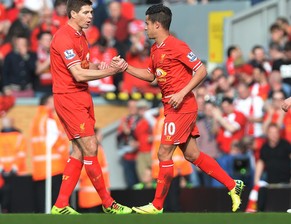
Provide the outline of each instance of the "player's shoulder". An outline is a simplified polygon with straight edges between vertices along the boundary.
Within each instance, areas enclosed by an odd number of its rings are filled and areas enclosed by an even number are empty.
[[[172,35],[170,35],[168,40],[169,42],[170,43],[174,45],[187,45],[186,42]]]
[[[52,42],[64,44],[67,40],[68,41],[69,36],[70,36],[68,31],[67,30],[66,26],[63,26],[57,30],[53,37],[53,38]]]

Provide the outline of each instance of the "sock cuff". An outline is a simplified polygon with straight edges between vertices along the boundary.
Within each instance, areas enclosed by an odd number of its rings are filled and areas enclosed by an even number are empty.
[[[84,158],[83,156],[83,161],[84,165],[92,165],[93,163],[97,163],[98,161],[97,156],[85,156]]]
[[[82,168],[83,164],[81,161],[71,156],[70,156],[68,160],[67,159],[67,163],[69,163],[79,168]]]
[[[160,167],[165,168],[169,167],[173,167],[174,163],[173,160],[169,160],[167,161],[160,161],[159,166]]]
[[[203,160],[205,156],[205,153],[204,153],[200,151],[200,153],[198,157],[193,163],[195,166],[199,166],[199,165]]]

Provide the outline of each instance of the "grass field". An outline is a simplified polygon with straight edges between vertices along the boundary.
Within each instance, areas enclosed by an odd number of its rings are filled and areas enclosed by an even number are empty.
[[[257,213],[253,214],[239,213],[167,213],[160,215],[141,215],[137,214],[123,215],[92,214],[85,214],[77,216],[62,216],[39,214],[0,214],[0,224],[286,224],[291,223],[291,214],[285,213]]]

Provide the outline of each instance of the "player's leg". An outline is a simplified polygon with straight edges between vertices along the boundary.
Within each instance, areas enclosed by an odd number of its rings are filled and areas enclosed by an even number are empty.
[[[195,137],[189,136],[186,142],[180,145],[180,147],[184,154],[185,159],[192,163],[198,167],[203,171],[224,185],[225,185],[228,190],[233,202],[232,211],[235,212],[239,207],[241,203],[240,197],[244,186],[243,182],[239,180],[233,180],[221,167],[213,158],[204,153],[199,150]]]
[[[161,144],[158,152],[159,164],[159,172],[157,181],[157,185],[155,195],[153,202],[147,205],[138,207],[133,207],[133,210],[138,213],[143,214],[159,214],[163,212],[163,208],[164,202],[169,190],[172,179],[173,179],[174,171],[172,156],[175,150],[176,146],[174,145],[169,145]]]
[[[70,207],[69,206],[69,200],[72,193],[79,179],[80,175],[83,165],[82,158],[82,154],[80,150],[77,145],[73,142],[72,147],[73,151],[69,159],[68,160],[65,168],[63,174],[62,182],[57,200],[51,211],[52,214],[80,214]]]
[[[120,204],[116,203],[110,195],[111,194],[107,191],[103,176],[102,170],[97,157],[97,150],[98,146],[96,136],[94,135],[80,138],[75,140],[78,145],[81,149],[83,153],[83,161],[86,172],[92,183],[99,195],[102,201],[103,209],[105,213],[118,214],[128,214],[133,211],[129,208]]]

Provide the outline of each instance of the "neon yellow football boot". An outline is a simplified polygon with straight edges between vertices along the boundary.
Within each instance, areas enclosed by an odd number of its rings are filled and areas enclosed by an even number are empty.
[[[239,180],[235,180],[236,184],[234,188],[228,193],[231,197],[232,201],[232,211],[235,212],[236,212],[239,207],[240,207],[241,201],[241,195],[243,190],[245,186],[243,182],[244,181]]]
[[[142,214],[161,214],[163,213],[163,209],[159,210],[157,208],[156,209],[152,203],[150,203],[147,205],[138,207],[134,207],[131,209],[137,213]]]
[[[128,214],[132,213],[132,209],[126,206],[120,204],[114,201],[110,207],[108,208],[104,208],[106,207],[102,206],[104,213],[111,214]]]
[[[79,213],[69,206],[63,207],[64,208],[59,208],[55,206],[53,206],[51,210],[51,214],[56,215],[80,215],[80,213]]]

